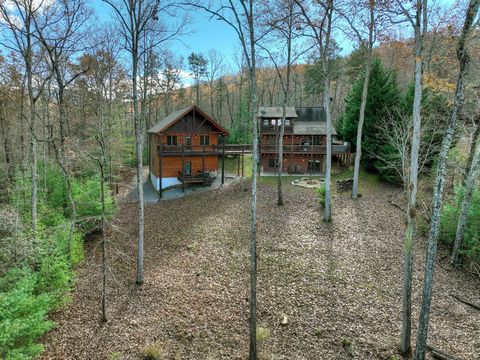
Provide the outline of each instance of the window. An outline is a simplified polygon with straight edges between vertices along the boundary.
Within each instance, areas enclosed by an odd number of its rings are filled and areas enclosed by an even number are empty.
[[[177,136],[175,135],[167,135],[167,145],[177,145]]]
[[[279,167],[279,159],[275,159],[271,158],[269,159],[268,160],[268,167],[271,168]]]
[[[290,126],[290,119],[285,119],[284,125],[286,126]]]
[[[276,125],[276,120],[275,119],[271,119],[271,125],[274,126]]]
[[[210,138],[209,135],[200,135],[200,145],[210,145],[210,140],[209,142]]]
[[[268,119],[264,119],[263,122],[263,126],[268,126],[269,124],[269,120]]]
[[[186,175],[190,175],[192,170],[191,167],[191,162],[186,162],[184,166],[184,174]]]
[[[309,171],[320,172],[320,160],[309,160],[308,163],[308,169]]]
[[[191,136],[186,136],[185,139],[185,144],[186,146],[190,146],[192,145]]]

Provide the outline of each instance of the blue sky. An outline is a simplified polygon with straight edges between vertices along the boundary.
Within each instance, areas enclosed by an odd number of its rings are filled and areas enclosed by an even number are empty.
[[[201,10],[194,10],[194,14],[191,26],[192,30],[190,34],[183,36],[178,40],[171,43],[169,47],[174,53],[183,55],[185,59],[192,52],[199,52],[206,53],[211,49],[215,49],[223,54],[231,64],[235,53],[235,49],[239,49],[239,41],[236,34],[233,29],[222,21],[211,19],[209,15]],[[100,0],[92,0],[92,4],[95,10],[97,15],[101,21],[108,21],[113,18],[113,13],[109,6]],[[444,6],[451,6],[456,0],[431,0],[429,4],[438,3]],[[342,53],[346,54],[351,51],[352,46],[345,41],[341,41],[340,45],[343,49]]]
[[[183,36],[177,40],[170,43],[169,47],[174,53],[183,55],[185,59],[192,52],[201,52],[206,54],[210,49],[215,49],[221,53],[230,60],[239,44],[238,38],[234,30],[222,21],[210,19],[208,14],[199,9],[194,11],[195,15],[190,26],[192,31],[187,35]],[[97,15],[101,21],[110,21],[114,19],[112,10],[108,5],[99,0],[92,0],[92,5],[95,10]]]
[[[177,54],[182,54],[185,58],[192,52],[199,52],[206,53],[211,49],[215,49],[220,52],[227,58],[231,59],[235,54],[235,50],[239,48],[239,41],[236,33],[231,27],[222,21],[214,19],[210,19],[210,15],[200,9],[192,10],[192,21],[191,26],[192,32],[169,44],[170,49]],[[109,5],[100,0],[90,0],[89,3],[93,8],[100,22],[110,22],[115,21],[113,11]],[[456,0],[429,0],[429,7],[434,3],[442,4],[444,6],[451,6]],[[348,53],[351,46],[341,42],[340,46]]]

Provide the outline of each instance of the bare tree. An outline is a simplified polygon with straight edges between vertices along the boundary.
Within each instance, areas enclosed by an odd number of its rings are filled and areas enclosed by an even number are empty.
[[[256,294],[257,272],[257,169],[259,161],[258,146],[257,105],[256,45],[258,38],[255,31],[256,7],[253,0],[224,0],[219,5],[213,4],[206,6],[200,3],[186,3],[186,5],[194,6],[202,9],[213,16],[229,25],[236,33],[239,39],[249,75],[252,136],[253,141],[252,148],[252,176],[251,209],[250,274],[250,335],[249,360],[257,360],[256,331],[257,318],[256,305],[257,299]]]
[[[400,345],[400,351],[403,355],[407,355],[411,349],[411,297],[413,262],[413,251],[416,222],[416,202],[418,177],[420,142],[422,86],[423,56],[423,44],[427,31],[427,0],[418,0],[414,3],[406,3],[400,0],[395,0],[395,6],[387,9],[394,23],[404,21],[408,22],[412,27],[414,34],[414,99],[412,115],[413,127],[409,152],[410,161],[405,163],[404,180],[404,184],[408,183],[407,190],[408,207],[407,210],[407,227],[405,235],[404,258],[403,295],[402,310],[402,327]]]
[[[4,41],[0,41],[1,45],[20,54],[25,64],[25,72],[29,104],[30,151],[31,155],[30,169],[31,173],[31,226],[34,238],[36,236],[37,228],[37,183],[38,179],[37,170],[37,139],[36,104],[42,92],[44,85],[44,81],[34,86],[34,76],[39,74],[35,74],[34,53],[38,44],[34,36],[35,28],[33,23],[35,17],[40,11],[42,3],[32,0],[13,0],[7,4],[6,2],[0,2],[0,16],[3,21],[0,21],[11,33],[10,42],[6,36]]]
[[[355,1],[347,8],[345,12],[341,12],[342,17],[346,20],[359,42],[360,46],[366,45],[367,55],[365,67],[364,79],[359,116],[359,120],[357,128],[356,147],[352,193],[352,198],[357,200],[358,196],[359,177],[360,165],[362,150],[362,135],[365,116],[365,111],[367,100],[370,75],[371,69],[374,38],[375,26],[375,0],[368,0],[368,21],[364,20],[362,15],[363,11],[360,7],[364,4],[359,4]],[[366,26],[368,30],[368,35],[367,39],[364,39],[362,28]],[[357,24],[355,15],[357,15],[361,25]]]
[[[207,73],[207,81],[209,89],[210,109],[212,116],[219,116],[222,114],[216,114],[214,106],[214,99],[216,94],[216,90],[215,83],[224,70],[223,61],[224,63],[224,58],[222,54],[215,49],[211,49],[207,54],[208,58],[209,70]]]
[[[66,94],[66,88],[80,76],[85,73],[86,69],[82,69],[78,71],[73,71],[70,61],[82,48],[86,25],[91,13],[83,0],[72,0],[68,2],[58,2],[44,9],[44,15],[41,19],[37,17],[33,17],[36,31],[35,35],[45,50],[47,63],[53,78],[56,83],[56,90],[59,119],[60,140],[57,150],[57,160],[65,179],[67,193],[71,214],[71,222],[68,243],[68,257],[70,264],[72,261],[72,246],[77,217],[76,206],[73,194],[72,179],[67,165],[66,148],[68,121]]]
[[[310,2],[299,0],[294,0],[300,8],[306,24],[310,28],[311,33],[307,35],[312,38],[318,48],[320,55],[323,80],[323,105],[326,116],[326,149],[325,199],[324,212],[323,218],[325,222],[331,222],[331,187],[330,183],[331,179],[332,147],[332,117],[330,99],[330,92],[329,55],[331,50],[332,42],[331,43],[334,5],[334,0],[316,1]],[[311,15],[319,17],[314,20]],[[308,5],[312,9],[307,9]]]
[[[139,224],[137,252],[137,260],[136,283],[140,286],[144,281],[143,256],[144,232],[144,205],[143,182],[143,149],[144,127],[139,107],[139,100],[138,81],[140,60],[149,50],[175,37],[181,32],[182,26],[175,24],[168,26],[160,21],[160,15],[169,13],[175,7],[171,2],[162,3],[158,0],[133,0],[129,1],[111,0],[102,0],[113,9],[120,27],[124,42],[124,47],[131,57],[131,66],[132,72],[131,76],[132,86],[133,116],[135,131],[135,146],[137,177],[138,209],[138,220]],[[145,42],[147,35],[152,41]],[[141,44],[149,44],[146,46]]]
[[[470,61],[467,44],[468,37],[472,30],[473,25],[479,9],[480,4],[480,0],[470,0],[467,9],[462,32],[458,40],[457,49],[457,55],[460,65],[460,69],[456,86],[454,102],[447,128],[438,159],[437,172],[434,189],[431,221],[427,249],[424,280],[422,298],[422,302],[420,312],[415,355],[415,360],[424,360],[426,350],[433,282],[433,277],[440,223],[440,216],[442,204],[448,153],[452,143],[459,113],[463,106],[464,100],[464,92],[466,80],[465,76],[469,67]]]
[[[261,12],[267,17],[264,21],[270,36],[264,38],[265,45],[258,44],[267,53],[270,60],[273,64],[279,81],[283,97],[282,104],[282,115],[279,132],[277,135],[277,143],[278,165],[276,166],[277,180],[277,205],[284,205],[282,186],[283,160],[283,143],[285,131],[286,110],[291,101],[291,75],[293,66],[298,58],[304,52],[295,51],[294,44],[300,35],[295,31],[299,24],[298,18],[300,13],[295,12],[296,5],[295,0],[281,0],[273,3],[268,3],[268,11]],[[273,50],[275,43],[278,43],[279,47],[278,51]]]
[[[394,151],[386,153],[369,153],[371,157],[379,160],[378,168],[388,172],[392,172],[397,174],[405,188],[408,186],[411,152],[411,147],[414,128],[411,116],[404,114],[400,111],[393,111],[387,116],[383,118],[375,126],[378,130],[379,134]],[[437,114],[433,114],[422,118],[421,130],[420,133],[425,135],[421,139],[419,146],[418,165],[418,175],[426,170],[427,166],[431,162],[432,156],[438,152],[438,140],[442,133],[443,129],[442,118]]]

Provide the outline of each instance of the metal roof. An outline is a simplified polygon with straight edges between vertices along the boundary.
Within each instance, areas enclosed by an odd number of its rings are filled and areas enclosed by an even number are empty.
[[[294,134],[303,135],[327,135],[327,130],[325,114],[323,107],[295,107],[297,115],[298,113],[298,118],[294,122],[293,126],[293,130]],[[336,132],[332,123],[331,130],[331,134],[336,136]]]
[[[283,107],[259,107],[258,116],[260,118],[282,118],[283,114]],[[286,118],[297,118],[297,114],[294,107],[286,107]]]
[[[326,135],[327,131],[326,122],[322,121],[323,122],[302,121],[296,120],[293,125],[293,133],[296,135]],[[336,132],[333,126],[331,126],[331,135],[336,135]]]

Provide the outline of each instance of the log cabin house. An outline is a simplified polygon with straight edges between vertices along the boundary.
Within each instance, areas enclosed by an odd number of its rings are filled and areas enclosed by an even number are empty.
[[[225,136],[229,133],[208,114],[195,105],[186,108],[174,111],[147,131],[149,142],[149,161],[150,179],[155,189],[161,194],[163,189],[176,185],[182,185],[182,190],[185,184],[198,183],[205,185],[210,185],[213,179],[217,176],[218,160],[222,153]]]
[[[290,174],[300,174],[319,175],[325,173],[326,160],[326,137],[327,131],[325,115],[322,107],[287,107],[286,112],[283,145],[283,172]],[[279,135],[282,116],[282,107],[260,107],[258,114],[260,130],[260,173],[267,175],[274,173],[279,165],[277,140]],[[336,133],[332,126],[331,130],[332,138],[332,162],[336,160],[340,164],[350,162],[350,144],[333,140]]]

